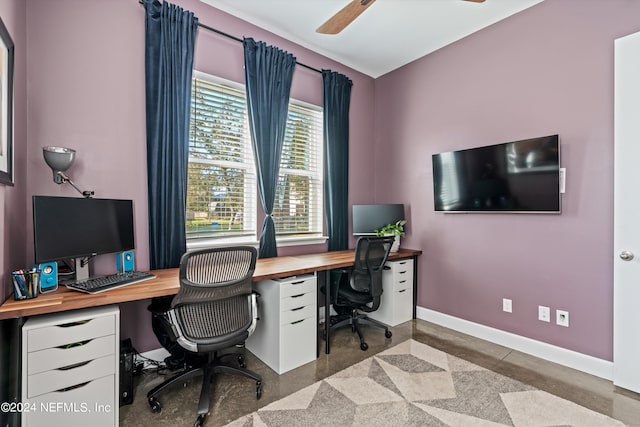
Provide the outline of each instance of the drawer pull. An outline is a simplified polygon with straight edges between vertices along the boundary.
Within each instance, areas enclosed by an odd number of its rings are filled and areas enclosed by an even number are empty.
[[[399,293],[405,292],[407,289],[402,289],[404,290],[400,290]]]
[[[291,281],[291,285],[296,285],[301,284],[305,282],[304,280],[300,280],[302,281],[292,282]]]
[[[87,344],[92,341],[94,340],[92,339],[87,339],[89,340],[80,341],[62,345],[55,348],[64,349],[70,349],[76,347],[82,346]]]
[[[400,281],[398,282],[400,283],[406,283],[407,280],[402,280]]]
[[[399,274],[406,274],[407,273],[406,269],[405,271],[400,271]]]
[[[57,392],[65,392],[80,388],[85,386],[91,382],[92,381],[88,381],[83,383],[68,387],[56,390],[54,391]]]
[[[58,368],[56,370],[65,371],[73,369],[89,364],[92,361],[90,360],[82,362]]]
[[[291,325],[294,325],[305,321],[307,319],[301,319],[303,320],[299,320],[291,323]]]
[[[305,308],[305,306],[301,306],[301,307],[291,309],[290,311],[297,311],[301,310]]]
[[[403,265],[407,263],[406,261],[401,261],[403,262],[398,262],[399,265]]]
[[[306,294],[302,293],[304,294],[300,294],[291,296],[291,298],[298,298],[303,296]]]
[[[63,328],[72,327],[82,325],[87,323],[91,321],[93,319],[86,319],[88,320],[84,320],[63,324],[55,325],[55,326]]]

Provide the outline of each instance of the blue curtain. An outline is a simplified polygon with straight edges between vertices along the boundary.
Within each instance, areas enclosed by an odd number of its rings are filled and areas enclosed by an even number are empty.
[[[294,56],[277,48],[255,41],[251,38],[244,38],[244,51],[245,77],[249,122],[257,174],[260,199],[266,216],[263,224],[260,239],[259,258],[277,257],[275,225],[271,215],[273,208],[285,131],[292,78],[296,61]]]
[[[323,70],[324,139],[325,220],[327,225],[328,245],[328,251],[343,250],[348,248],[348,184],[349,162],[349,112],[352,81],[344,75],[328,70]]]
[[[145,28],[146,127],[147,131],[147,154],[149,214],[150,268],[155,269],[177,267],[181,256],[186,250],[185,213],[188,157],[188,138],[192,71],[194,50],[198,21],[194,14],[166,2],[160,3],[156,0],[143,0],[146,11]]]

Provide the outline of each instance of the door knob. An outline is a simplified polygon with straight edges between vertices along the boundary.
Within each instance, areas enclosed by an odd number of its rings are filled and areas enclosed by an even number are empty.
[[[630,261],[634,258],[634,254],[632,252],[628,251],[622,251],[619,256],[622,260],[626,261]]]

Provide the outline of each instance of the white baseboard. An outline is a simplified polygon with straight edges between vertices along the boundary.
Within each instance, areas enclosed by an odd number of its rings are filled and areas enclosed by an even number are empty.
[[[553,362],[609,380],[613,379],[613,362],[597,358],[570,350],[486,326],[428,309],[421,307],[417,307],[416,314],[417,318],[467,334]]]
[[[535,340],[479,324],[421,307],[416,307],[417,318],[423,320],[510,348],[556,363],[609,380],[613,379],[613,363],[611,362]],[[142,353],[144,357],[161,362],[171,354],[163,348],[159,348]],[[321,307],[318,314],[320,320],[324,319],[324,307]],[[332,307],[331,312],[335,314]]]

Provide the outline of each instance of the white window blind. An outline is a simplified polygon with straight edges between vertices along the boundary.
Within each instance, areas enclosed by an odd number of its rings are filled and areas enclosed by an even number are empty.
[[[317,108],[310,107],[296,103],[290,103],[280,167],[280,171],[273,214],[278,235],[304,234],[322,234],[323,213],[322,138],[322,111]]]
[[[249,130],[245,89],[232,83],[224,84],[221,80],[196,71],[192,86],[192,96],[186,217],[187,238],[226,237],[245,235],[256,235],[257,223],[257,183]],[[323,117],[321,108],[298,102],[290,103],[273,214],[277,235],[321,235],[323,220],[323,186],[322,135]]]
[[[186,230],[187,238],[236,236],[243,235],[256,235],[256,177],[248,130],[245,97],[244,91],[196,76],[193,78],[189,143],[189,157],[186,214]]]

